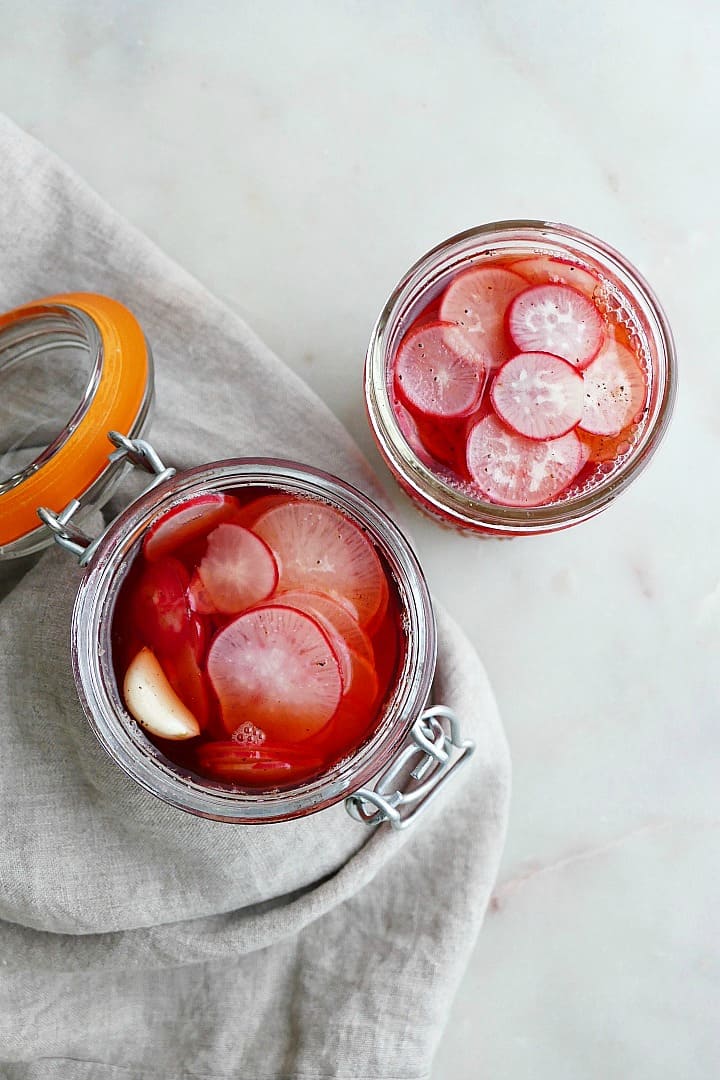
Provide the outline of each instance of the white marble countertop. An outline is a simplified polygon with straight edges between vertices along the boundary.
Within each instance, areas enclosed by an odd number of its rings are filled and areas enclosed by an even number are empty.
[[[593,5],[547,0],[370,4],[213,2],[35,1],[31,8],[14,0],[2,6],[0,106],[77,168],[102,194],[236,309],[342,418],[377,467],[417,543],[432,586],[474,639],[496,687],[514,758],[514,799],[506,854],[494,900],[437,1056],[433,1080],[694,1079],[720,1074],[720,787],[718,773],[720,742],[720,510],[710,462],[720,449],[720,366],[717,362],[718,136],[720,9],[715,0],[612,0]],[[604,516],[564,534],[506,544],[478,542],[450,534],[418,516],[392,485],[374,450],[364,417],[359,374],[371,324],[395,280],[429,245],[482,221],[519,215],[569,221],[610,241],[641,267],[664,301],[678,338],[682,385],[674,426],[652,467]]]

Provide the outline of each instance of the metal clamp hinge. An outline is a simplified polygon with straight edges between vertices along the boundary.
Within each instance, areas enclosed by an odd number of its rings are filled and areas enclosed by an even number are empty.
[[[77,557],[81,566],[87,565],[107,530],[95,538],[90,537],[71,520],[81,508],[81,502],[74,498],[59,514],[45,507],[39,508],[37,512],[41,520],[51,531],[57,544]],[[143,495],[163,481],[175,475],[176,469],[166,467],[151,444],[141,439],[132,439],[116,431],[110,431],[107,437],[116,448],[109,456],[109,461],[113,464],[119,464],[125,461],[152,474],[153,479],[143,490]]]
[[[457,770],[468,761],[475,749],[474,741],[462,738],[456,714],[446,706],[438,705],[426,709],[417,720],[410,733],[410,741],[385,771],[380,774],[373,788],[361,788],[345,800],[347,812],[356,820],[371,825],[387,821],[397,830],[406,828],[437,794]]]

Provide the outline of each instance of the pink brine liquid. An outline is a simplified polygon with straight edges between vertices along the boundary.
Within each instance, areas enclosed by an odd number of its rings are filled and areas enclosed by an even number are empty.
[[[383,557],[365,531],[335,508],[316,499],[258,487],[196,496],[174,507],[151,525],[122,587],[113,618],[113,652],[116,674],[126,707],[157,747],[179,768],[237,789],[260,790],[294,785],[320,775],[353,752],[371,735],[395,686],[404,651],[400,596]]]
[[[400,342],[388,371],[390,398],[398,426],[414,454],[441,479],[477,499],[514,508],[542,507],[593,489],[629,454],[640,433],[647,410],[649,365],[645,361],[639,337],[601,280],[584,268],[547,256],[490,259],[460,272],[423,307]]]

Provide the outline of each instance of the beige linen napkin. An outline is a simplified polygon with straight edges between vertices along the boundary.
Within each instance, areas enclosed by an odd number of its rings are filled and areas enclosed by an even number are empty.
[[[439,612],[440,654],[435,697],[455,708],[479,748],[471,763],[414,829],[398,835],[385,826],[372,830],[350,819],[342,805],[291,823],[244,827],[202,820],[168,807],[133,784],[95,743],[77,700],[69,662],[69,621],[80,572],[67,555],[51,548],[32,567],[3,567],[0,622],[0,1072],[8,1080],[163,1078],[297,1080],[425,1078],[450,1002],[483,918],[502,848],[509,790],[508,754],[494,700],[478,657],[454,624]],[[60,291],[91,290],[113,295],[134,310],[154,347],[158,403],[150,437],[168,462],[179,467],[226,456],[279,455],[328,469],[380,499],[377,484],[344,429],[311,392],[260,343],[245,324],[105,205],[57,159],[6,120],[0,120],[1,237],[0,309]]]

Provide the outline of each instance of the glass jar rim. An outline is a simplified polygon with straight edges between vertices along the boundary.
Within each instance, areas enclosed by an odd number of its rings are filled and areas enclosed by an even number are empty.
[[[399,750],[428,699],[434,674],[437,647],[435,618],[425,578],[411,546],[387,514],[359,490],[332,475],[295,462],[266,458],[221,460],[179,472],[136,500],[117,518],[100,541],[80,585],[72,618],[72,662],[78,693],[90,726],[106,751],[142,787],[172,805],[197,815],[235,823],[271,822],[301,816],[340,801],[372,779]],[[404,661],[392,695],[371,738],[321,776],[296,788],[258,793],[239,792],[178,770],[146,737],[123,705],[112,664],[111,627],[113,605],[143,533],[157,516],[195,493],[241,487],[275,487],[319,498],[340,509],[365,530],[381,550],[393,574],[401,601],[406,643]]]
[[[660,302],[642,274],[616,249],[594,236],[568,225],[533,219],[508,219],[473,227],[440,242],[418,259],[395,286],[380,314],[372,332],[365,364],[365,397],[371,428],[384,458],[405,487],[438,515],[454,520],[458,525],[507,535],[554,531],[582,521],[601,511],[634,480],[652,457],[667,430],[676,396],[677,382],[676,352],[672,332]],[[561,248],[571,248],[580,265],[599,266],[632,301],[633,311],[642,319],[643,329],[659,358],[653,411],[645,430],[627,458],[615,471],[589,491],[539,507],[520,508],[508,507],[482,500],[442,480],[412,450],[399,427],[388,391],[387,362],[399,338],[398,330],[412,308],[431,285],[472,255],[492,253],[493,247],[506,246],[510,240],[528,247],[517,254],[562,255]]]

